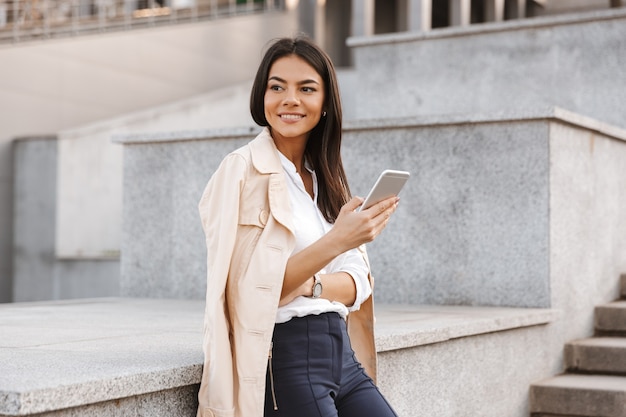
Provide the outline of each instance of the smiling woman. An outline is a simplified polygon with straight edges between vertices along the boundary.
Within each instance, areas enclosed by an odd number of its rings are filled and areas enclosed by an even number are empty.
[[[294,147],[304,147],[310,132],[318,123],[322,115],[325,95],[324,90],[324,82],[311,65],[299,57],[293,55],[279,59],[272,65],[264,100],[264,108],[266,120],[271,127],[271,134],[278,149],[284,154],[290,153],[290,149]],[[295,166],[303,173],[302,166]]]
[[[373,332],[373,304],[371,276],[364,244],[376,238],[385,227],[387,218],[396,210],[399,199],[392,197],[361,211],[356,211],[364,199],[351,197],[340,154],[342,114],[335,71],[329,57],[307,38],[284,38],[274,42],[264,55],[253,84],[250,106],[253,119],[264,129],[252,142],[227,156],[209,181],[200,202],[199,208],[207,245],[207,289],[204,344],[205,362],[199,396],[198,416],[264,417],[347,417],[369,415],[380,417],[397,416],[375,386],[376,360]]]

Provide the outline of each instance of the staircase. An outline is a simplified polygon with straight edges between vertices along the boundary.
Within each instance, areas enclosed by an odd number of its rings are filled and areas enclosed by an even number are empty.
[[[530,408],[532,417],[572,417],[576,416],[595,417],[626,417],[626,274],[621,279],[621,300],[598,306],[595,312],[595,337],[574,341],[566,344],[564,354],[566,373],[537,383],[532,385],[530,391]]]

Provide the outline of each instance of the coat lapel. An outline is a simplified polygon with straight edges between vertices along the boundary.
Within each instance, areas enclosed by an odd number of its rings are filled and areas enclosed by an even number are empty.
[[[256,170],[263,174],[269,175],[268,195],[270,210],[274,218],[288,229],[292,233],[294,233],[293,219],[291,213],[291,206],[284,173],[283,168],[278,155],[278,151],[270,134],[268,128],[264,128],[263,132],[256,137],[250,144],[252,162]]]

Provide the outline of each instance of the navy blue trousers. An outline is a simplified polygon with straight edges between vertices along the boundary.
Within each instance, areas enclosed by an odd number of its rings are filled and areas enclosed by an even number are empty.
[[[276,324],[273,336],[272,352],[266,378],[265,417],[398,417],[356,359],[350,344],[345,322],[336,312],[291,319],[287,323]]]

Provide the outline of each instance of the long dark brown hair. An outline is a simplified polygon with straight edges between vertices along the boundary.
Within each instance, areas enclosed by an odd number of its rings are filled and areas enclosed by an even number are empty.
[[[324,81],[325,91],[325,102],[323,106],[326,116],[321,117],[319,122],[310,132],[305,151],[305,156],[312,165],[318,179],[318,205],[326,220],[333,224],[343,206],[351,196],[340,153],[342,134],[342,110],[337,79],[334,67],[328,55],[312,41],[303,35],[295,38],[283,38],[275,40],[267,50],[258,68],[251,91],[250,109],[253,120],[259,125],[264,127],[269,125],[265,116],[264,105],[264,98],[267,87],[269,72],[274,62],[280,58],[292,55],[298,56],[312,66]]]

